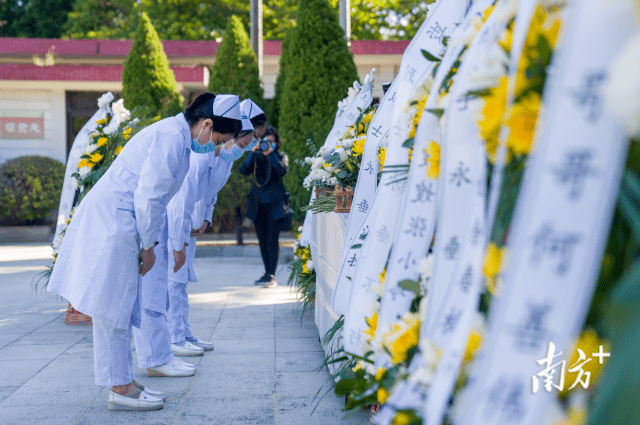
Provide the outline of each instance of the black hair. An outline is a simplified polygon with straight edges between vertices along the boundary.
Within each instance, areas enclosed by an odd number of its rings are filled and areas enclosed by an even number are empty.
[[[257,127],[268,124],[267,123],[267,119],[266,114],[262,113],[250,119],[251,122],[254,127],[254,128]]]
[[[266,130],[263,136],[263,138],[264,138],[270,135],[274,136],[275,143],[276,145],[276,149],[280,149],[282,145],[281,141],[279,137],[278,132],[275,128],[270,126]]]
[[[202,119],[211,119],[213,122],[212,130],[224,134],[233,134],[236,138],[242,129],[242,124],[240,120],[217,116],[213,114],[213,105],[216,95],[209,92],[204,92],[194,99],[185,112],[185,118],[191,127],[192,126]]]

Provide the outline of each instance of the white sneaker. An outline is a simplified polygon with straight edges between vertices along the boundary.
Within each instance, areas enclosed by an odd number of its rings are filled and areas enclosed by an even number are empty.
[[[171,349],[174,355],[179,356],[202,356],[204,353],[204,349],[196,346],[187,341],[184,346],[181,347],[175,344],[171,344]]]
[[[176,356],[176,360],[177,360],[183,364],[185,366],[189,368],[195,369],[196,367],[196,365],[186,362],[177,357]]]
[[[213,351],[214,347],[212,343],[206,342],[198,338],[192,337],[196,339],[196,341],[194,342],[186,341],[198,347],[203,348],[204,351]]]
[[[148,376],[153,377],[184,377],[193,376],[195,373],[195,369],[186,366],[181,362],[176,359],[171,361],[162,365],[157,366],[153,367],[147,369]]]
[[[143,391],[149,395],[163,400],[163,402],[166,402],[167,396],[162,393],[161,392],[152,390],[148,388],[143,385],[139,384],[140,385],[138,388]]]
[[[142,390],[138,398],[129,397],[118,394],[111,390],[109,395],[108,406],[108,410],[114,411],[131,410],[146,411],[163,409],[164,403],[162,399],[154,397]]]

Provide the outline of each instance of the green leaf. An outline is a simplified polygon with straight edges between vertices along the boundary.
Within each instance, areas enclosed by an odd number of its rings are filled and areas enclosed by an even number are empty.
[[[335,387],[335,394],[343,396],[349,394],[356,385],[357,380],[351,379],[340,379],[342,380],[338,381]]]
[[[414,144],[414,138],[410,138],[405,141],[402,146],[405,148],[412,148]]]
[[[421,51],[424,57],[428,60],[432,62],[440,62],[441,60],[441,59],[436,57],[428,52],[428,51],[421,49]]]
[[[362,247],[362,244],[355,244],[349,249],[357,249]]]
[[[419,283],[413,280],[408,279],[406,280],[400,281],[398,284],[402,289],[411,291],[417,296],[421,295],[420,294],[420,287]]]
[[[428,109],[425,111],[432,113],[438,117],[439,119],[444,113],[444,109],[437,108],[435,109]]]
[[[345,170],[340,170],[339,172],[338,170],[337,177],[341,179],[345,178],[347,174]]]

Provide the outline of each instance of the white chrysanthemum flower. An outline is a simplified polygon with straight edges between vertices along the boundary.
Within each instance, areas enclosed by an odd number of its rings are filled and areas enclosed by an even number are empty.
[[[474,16],[471,21],[469,27],[466,31],[460,31],[459,34],[457,30],[452,36],[448,43],[448,47],[451,48],[460,45],[469,45],[475,38],[480,31],[484,23],[483,19],[478,16]]]
[[[83,153],[85,155],[90,155],[98,148],[97,144],[93,143],[89,144],[89,146],[88,144]]]
[[[308,260],[306,263],[306,266],[309,271],[315,270],[314,269],[313,262],[312,260]]]
[[[295,262],[296,261],[301,257],[298,257],[298,256],[294,254],[293,258]]]
[[[627,133],[631,137],[640,137],[640,31],[626,46],[613,62],[610,69],[610,75],[603,88],[604,100],[612,113],[624,127]]]
[[[342,147],[340,147],[335,150],[335,153],[338,153],[340,157],[339,163],[343,163],[348,157],[348,156],[344,148]]]
[[[80,178],[84,178],[91,170],[91,168],[87,166],[84,166],[78,169],[78,173],[80,176]]]
[[[383,295],[384,289],[384,283],[382,282],[377,282],[376,284],[372,285],[369,289],[369,291],[375,294],[379,297],[380,297]]]
[[[488,55],[484,60],[480,61],[478,70],[471,74],[470,79],[479,86],[484,87],[498,87],[500,80],[505,74],[505,64],[507,64],[509,59],[504,49],[497,45],[492,45]]]
[[[114,96],[111,92],[107,92],[100,97],[97,102],[99,108],[103,108],[110,112],[109,104],[113,101],[114,97]]]
[[[305,161],[306,164],[311,165],[314,163],[314,162],[313,158],[309,157],[306,157],[304,161]]]
[[[331,178],[327,179],[328,184],[332,186],[336,186],[337,185],[337,181],[336,177],[329,177]]]
[[[497,23],[504,23],[512,19],[516,15],[518,3],[518,0],[502,0],[498,5],[493,13]]]
[[[314,169],[321,169],[324,165],[325,162],[323,158],[321,157],[319,158],[315,158],[312,167]]]
[[[303,226],[299,226],[297,230],[298,232],[302,232],[303,228]]]

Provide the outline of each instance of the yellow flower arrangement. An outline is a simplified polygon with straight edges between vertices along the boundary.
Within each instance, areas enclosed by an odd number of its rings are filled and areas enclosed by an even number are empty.
[[[567,418],[561,421],[552,425],[585,425],[587,422],[587,413],[585,409],[581,408],[571,409]]]
[[[506,124],[510,131],[506,143],[510,151],[514,155],[525,155],[529,153],[532,145],[537,119],[541,105],[541,98],[539,94],[532,91],[527,94],[521,101],[516,103],[511,107],[506,120]]]
[[[383,367],[382,367],[378,369],[376,373],[375,378],[376,381],[380,381],[385,373],[386,371],[387,370]]]
[[[495,285],[497,276],[501,269],[501,264],[502,258],[505,248],[498,248],[494,242],[491,242],[488,247],[485,256],[483,269],[483,273],[486,279],[487,288],[491,294],[494,294],[496,288]]]
[[[378,158],[380,165],[380,170],[382,173],[384,166],[384,164],[386,156],[386,152],[387,148],[386,147],[384,148],[379,148]]]
[[[424,150],[426,157],[426,161],[429,166],[427,172],[427,177],[433,179],[438,178],[440,169],[440,146],[434,141],[430,141],[429,145]]]
[[[104,118],[100,120],[96,121],[96,124],[100,125],[104,125],[108,122],[108,118],[104,117],[106,118]]]
[[[380,283],[384,283],[386,275],[386,269],[387,268],[383,269],[382,273],[379,274],[379,279]]]
[[[362,155],[364,150],[365,138],[365,137],[360,136],[362,137],[358,137],[354,143],[353,147],[351,149],[352,155],[355,156]]]
[[[422,115],[428,98],[429,93],[427,93],[420,98],[415,105],[411,107],[411,111],[413,116],[410,126],[410,131],[408,137],[410,139],[415,137],[415,134]]]
[[[480,136],[486,143],[487,153],[492,164],[495,160],[495,156],[499,141],[499,135],[502,122],[505,113],[507,98],[507,94],[508,76],[501,77],[499,86],[494,88],[490,89],[490,94],[484,98],[485,104],[482,113],[482,118],[478,123],[480,130]]]
[[[115,155],[118,156],[122,150],[123,148],[123,146],[118,146],[115,150]]]
[[[392,421],[391,425],[406,425],[410,423],[411,419],[411,418],[407,413],[403,412],[398,412]]]
[[[97,141],[97,146],[100,147],[104,146],[106,143],[107,145],[108,139],[105,137],[99,137]]]
[[[95,152],[91,154],[90,159],[93,163],[97,164],[98,163],[102,160],[104,156],[101,153]]]
[[[503,34],[500,40],[499,39],[499,44],[505,51],[506,52],[511,52],[513,34],[513,30],[511,28],[507,28],[507,29]]]
[[[124,140],[126,141],[130,139],[131,137],[130,132],[131,134],[132,128],[130,127],[121,132],[122,135]]]
[[[408,351],[419,344],[419,340],[420,322],[419,313],[407,313],[399,323],[394,323],[389,334],[385,336],[383,344],[391,355],[393,364],[399,364],[407,359]]]

